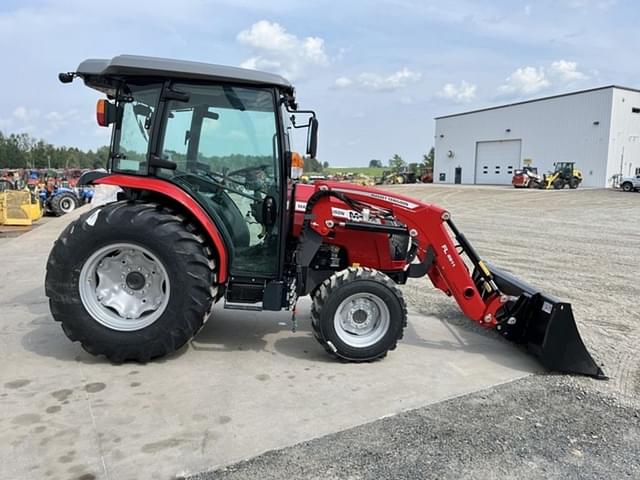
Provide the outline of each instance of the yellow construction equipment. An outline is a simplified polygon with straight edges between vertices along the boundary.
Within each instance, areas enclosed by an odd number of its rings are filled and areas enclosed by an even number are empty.
[[[567,185],[572,189],[577,189],[583,179],[582,172],[576,168],[574,162],[558,162],[554,164],[555,170],[551,173],[544,176],[541,188],[550,189],[550,188],[557,189],[562,189]]]
[[[42,217],[42,209],[37,196],[32,194],[28,189],[22,190],[7,190],[0,192],[0,225],[23,226],[29,226]]]

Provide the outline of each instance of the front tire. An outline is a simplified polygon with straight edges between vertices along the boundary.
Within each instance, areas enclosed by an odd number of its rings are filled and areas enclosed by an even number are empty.
[[[553,183],[553,188],[556,189],[563,189],[565,186],[565,181],[561,179],[556,179]]]
[[[323,282],[313,296],[312,325],[316,339],[320,342],[328,353],[340,359],[355,362],[373,361],[385,357],[388,351],[396,348],[397,342],[403,337],[403,331],[407,324],[407,308],[401,293],[392,280],[381,272],[367,268],[350,268],[335,274]]]
[[[215,292],[213,286],[215,281],[214,264],[211,253],[191,226],[182,218],[154,204],[118,202],[88,211],[65,229],[55,243],[48,260],[45,287],[54,320],[61,322],[64,333],[73,341],[79,341],[84,349],[95,355],[104,355],[116,364],[128,360],[144,362],[176,351],[195,335],[208,317]]]
[[[630,192],[633,190],[633,186],[631,182],[626,182],[622,184],[622,187],[621,187],[624,192]]]

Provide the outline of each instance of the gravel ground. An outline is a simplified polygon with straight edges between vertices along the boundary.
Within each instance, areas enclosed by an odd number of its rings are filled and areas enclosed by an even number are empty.
[[[517,190],[510,188],[440,187],[429,185],[417,185],[391,188],[425,201],[438,204],[449,209],[456,224],[472,243],[483,258],[559,298],[571,302],[578,327],[589,350],[611,379],[606,382],[594,382],[589,379],[566,377],[567,381],[615,395],[622,400],[640,405],[640,357],[637,353],[640,342],[640,282],[637,277],[640,252],[640,194],[598,189],[563,190],[559,191]],[[434,289],[425,289],[420,283],[413,281],[404,288],[408,303],[415,308],[467,328],[476,327],[463,317],[454,301]]]
[[[494,479],[520,478],[607,479],[640,478],[640,358],[637,353],[640,342],[640,283],[636,277],[640,245],[640,194],[626,194],[618,191],[589,189],[548,191],[495,188],[418,185],[387,188],[448,208],[457,224],[483,258],[571,304],[585,344],[610,378],[609,382],[561,375],[540,375],[409,412],[264,455],[218,471],[198,475],[192,479],[313,478],[359,479],[387,478]],[[402,288],[410,307],[464,328],[480,329],[463,317],[454,301],[417,280]]]
[[[569,386],[557,376],[536,376],[380,420],[366,425],[272,452],[218,471],[194,476],[190,480],[315,479],[415,479],[419,478],[504,480],[514,478],[580,480],[587,479],[615,480],[640,478],[640,413],[636,410],[618,405],[615,400],[603,394],[588,395],[583,389]]]

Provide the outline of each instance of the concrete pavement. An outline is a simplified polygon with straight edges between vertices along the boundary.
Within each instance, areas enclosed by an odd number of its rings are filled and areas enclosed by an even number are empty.
[[[0,478],[45,478],[166,479],[223,466],[274,449],[349,428],[409,409],[419,407],[525,376],[539,368],[534,360],[504,341],[449,325],[442,319],[411,314],[405,337],[384,361],[357,365],[337,362],[328,357],[309,332],[309,300],[301,300],[298,333],[289,332],[289,314],[216,311],[195,340],[171,357],[145,365],[136,364],[112,365],[101,358],[94,358],[65,337],[59,325],[52,321],[43,288],[44,268],[51,245],[70,217],[54,220],[22,236],[2,242],[0,272],[0,347],[3,357],[0,369]]]

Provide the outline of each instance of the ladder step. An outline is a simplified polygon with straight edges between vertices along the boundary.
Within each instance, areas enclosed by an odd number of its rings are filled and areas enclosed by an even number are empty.
[[[223,308],[231,310],[254,311],[262,311],[263,309],[261,303],[255,304],[250,304],[236,303],[228,302],[225,300]]]

